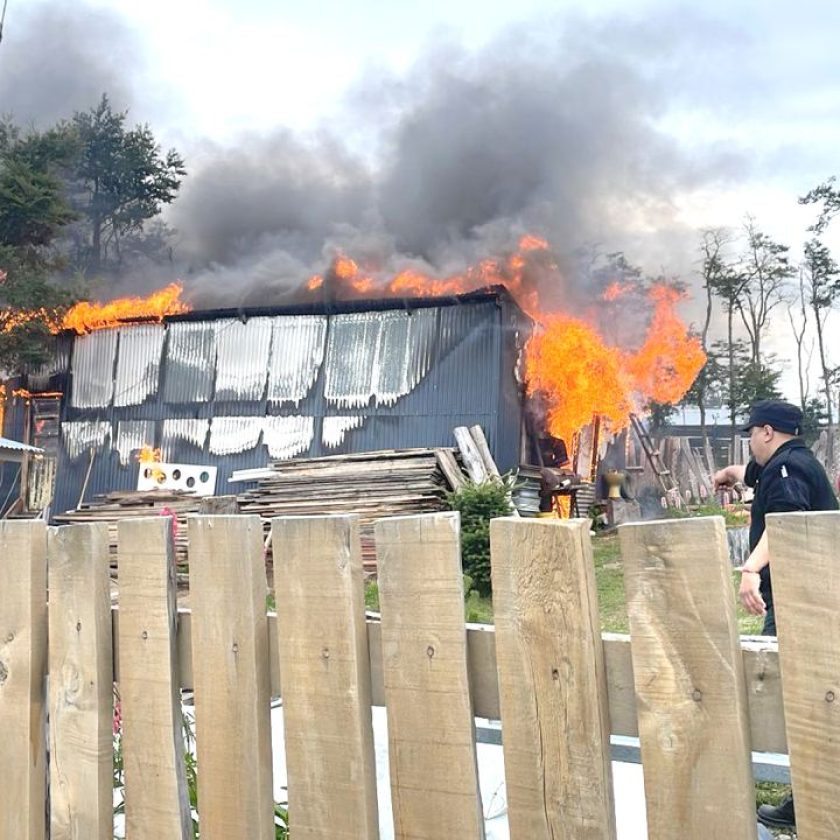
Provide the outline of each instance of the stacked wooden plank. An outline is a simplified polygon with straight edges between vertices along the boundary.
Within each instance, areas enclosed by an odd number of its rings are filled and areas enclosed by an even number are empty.
[[[106,522],[109,529],[110,549],[112,566],[116,565],[117,539],[117,524],[120,520],[161,515],[169,511],[177,519],[177,532],[175,538],[176,561],[180,566],[187,563],[187,536],[186,517],[190,514],[199,513],[201,498],[185,492],[156,490],[152,491],[132,491],[114,492],[99,496],[77,509],[58,514],[53,519],[59,524],[68,524],[88,522]]]
[[[444,472],[458,469],[452,449],[410,449],[371,452],[273,462],[270,466],[270,474],[259,479],[257,487],[238,496],[242,514],[258,514],[267,520],[277,516],[357,513],[360,517],[363,559],[368,570],[375,568],[375,553],[373,543],[373,522],[379,518],[433,512],[446,509],[444,493],[452,487]]]

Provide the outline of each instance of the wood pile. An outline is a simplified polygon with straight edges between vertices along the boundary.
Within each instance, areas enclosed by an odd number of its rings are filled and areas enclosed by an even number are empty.
[[[434,512],[446,509],[444,494],[454,485],[447,475],[462,475],[452,449],[408,449],[360,453],[272,462],[269,468],[270,474],[258,479],[257,487],[238,496],[242,514],[257,514],[267,520],[277,516],[302,515],[359,514],[363,561],[367,571],[374,571],[376,561],[373,537],[373,523],[377,518]]]
[[[54,516],[54,521],[61,525],[96,522],[104,522],[108,525],[112,567],[116,567],[117,539],[117,522],[124,519],[165,515],[166,510],[170,511],[177,519],[177,533],[175,539],[176,562],[181,566],[187,563],[187,515],[200,512],[202,498],[185,492],[156,490],[152,491],[128,491],[114,492],[98,496],[93,501],[83,504],[78,510],[71,510]]]

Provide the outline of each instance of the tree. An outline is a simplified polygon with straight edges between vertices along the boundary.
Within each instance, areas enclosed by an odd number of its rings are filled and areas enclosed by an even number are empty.
[[[54,285],[49,279],[58,267],[50,248],[73,216],[65,197],[60,173],[72,155],[73,143],[63,126],[49,132],[23,134],[7,121],[0,126],[0,368],[9,373],[40,365],[47,358],[51,345],[51,331],[71,301],[69,292]]]
[[[743,258],[743,270],[747,280],[735,302],[750,340],[752,363],[760,366],[762,360],[761,345],[763,335],[766,330],[771,313],[785,298],[785,293],[788,282],[795,272],[789,261],[788,254],[789,248],[775,241],[759,229],[752,217],[747,217],[744,228],[746,236],[746,246]]]
[[[835,373],[828,362],[825,345],[826,341],[825,329],[827,316],[840,293],[840,269],[831,256],[829,249],[818,238],[813,238],[804,247],[805,258],[804,263],[807,280],[806,291],[808,304],[814,315],[817,337],[817,343],[820,360],[828,423],[832,424],[832,386]]]
[[[741,271],[728,261],[720,260],[720,264],[710,275],[707,281],[713,293],[721,299],[727,321],[727,336],[725,345],[716,342],[715,352],[719,359],[725,352],[726,360],[724,367],[728,383],[727,392],[727,402],[730,412],[730,423],[733,440],[736,432],[736,417],[738,402],[736,398],[737,384],[737,368],[736,364],[737,346],[735,336],[735,317],[744,290],[750,280],[749,274]]]
[[[830,222],[840,211],[840,189],[835,187],[836,177],[832,176],[811,190],[803,197],[799,197],[799,203],[804,205],[821,204],[822,206],[817,222],[808,229],[820,235],[825,230]]]
[[[148,125],[126,128],[127,112],[114,112],[106,94],[99,104],[89,111],[75,113],[72,123],[79,141],[79,153],[74,172],[76,187],[74,201],[87,223],[80,260],[80,268],[98,272],[105,262],[112,259],[118,266],[122,261],[121,241],[124,236],[142,231],[144,223],[158,215],[163,207],[174,200],[186,171],[182,157],[173,148],[163,153]]]
[[[799,322],[795,319],[793,309],[789,304],[787,308],[788,316],[797,346],[797,368],[800,402],[800,406],[804,413],[809,399],[809,379],[808,372],[813,351],[813,339],[808,347],[806,356],[805,340],[808,324],[808,306],[806,302],[806,290],[804,272],[800,267],[799,275],[797,297],[799,308],[798,316]]]
[[[725,341],[718,341],[713,344],[709,357],[722,375],[722,380],[726,383],[725,394],[725,403],[729,409],[732,422],[734,436],[736,430],[734,419],[738,414],[745,414],[754,402],[765,399],[781,399],[778,383],[782,373],[777,366],[777,361],[774,356],[766,356],[762,362],[757,364],[753,361],[750,344],[742,339],[737,339],[731,344]]]
[[[706,410],[710,390],[716,385],[715,377],[719,377],[721,372],[716,360],[711,357],[708,339],[713,310],[713,295],[716,289],[725,284],[725,276],[728,269],[723,253],[731,240],[729,233],[723,228],[705,230],[702,235],[701,249],[702,263],[701,274],[706,295],[706,307],[704,321],[700,336],[702,349],[708,360],[699,373],[688,393],[692,401],[698,406],[700,413],[701,434],[705,445],[708,441],[706,421]]]

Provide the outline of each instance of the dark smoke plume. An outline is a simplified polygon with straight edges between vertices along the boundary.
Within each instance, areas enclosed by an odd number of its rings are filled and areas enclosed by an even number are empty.
[[[371,74],[354,88],[344,120],[308,141],[281,130],[266,138],[244,138],[236,149],[206,150],[170,217],[182,235],[181,252],[194,270],[193,291],[204,301],[269,302],[298,287],[312,272],[324,272],[333,254],[343,251],[371,271],[387,274],[410,265],[438,275],[459,271],[471,262],[509,250],[526,230],[548,238],[572,271],[570,255],[579,247],[599,242],[604,250],[635,248],[660,256],[638,231],[655,230],[681,248],[696,247],[685,231],[674,230],[673,194],[732,175],[736,157],[712,152],[688,157],[656,124],[668,106],[665,85],[598,40],[602,33],[581,28],[550,40],[520,28],[475,55],[447,42],[431,48],[404,79]],[[354,128],[352,147],[337,138],[346,125]],[[688,268],[682,252],[678,268]]]
[[[35,3],[27,1],[9,3],[0,51],[0,113],[12,117],[16,123],[43,128],[71,116],[74,111],[90,109],[106,91],[115,107],[122,108],[137,104],[135,83],[142,71],[142,54],[136,37],[119,16],[107,11],[73,3]]]
[[[313,273],[324,274],[336,253],[348,254],[367,272],[383,277],[408,267],[436,275],[454,274],[486,257],[506,254],[526,231],[550,240],[562,271],[538,273],[542,294],[566,298],[583,282],[574,254],[580,249],[622,250],[651,270],[689,270],[697,236],[674,222],[673,197],[680,191],[731,178],[742,161],[714,150],[688,153],[658,126],[680,93],[673,89],[675,55],[691,54],[693,36],[708,40],[712,33],[680,16],[660,15],[655,23],[615,19],[607,25],[568,18],[514,27],[486,48],[473,52],[441,37],[401,76],[370,70],[351,90],[340,118],[307,136],[280,127],[265,136],[244,136],[227,147],[202,139],[184,147],[189,174],[165,221],[177,230],[173,265],[136,267],[114,287],[115,294],[159,285],[181,275],[195,306],[266,304],[288,301]],[[142,84],[145,64],[138,40],[118,16],[82,4],[52,3],[13,4],[0,50],[0,111],[42,127],[93,105],[106,90],[116,107],[130,107],[132,120],[154,120],[156,94]]]

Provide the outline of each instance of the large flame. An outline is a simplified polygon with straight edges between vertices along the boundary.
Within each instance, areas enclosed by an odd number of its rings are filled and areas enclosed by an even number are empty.
[[[315,275],[307,282],[307,289],[315,292],[331,282],[337,295],[417,296],[428,297],[456,294],[503,284],[538,325],[526,348],[526,373],[528,393],[541,392],[547,406],[547,422],[550,433],[570,443],[579,431],[599,415],[609,431],[616,432],[629,425],[629,413],[641,411],[649,401],[676,402],[685,394],[706,360],[698,339],[693,337],[675,311],[683,293],[663,283],[646,290],[637,282],[617,281],[609,283],[600,295],[593,299],[587,317],[574,317],[563,311],[547,311],[541,304],[534,284],[528,282],[528,271],[534,268],[554,273],[559,282],[562,276],[545,240],[527,234],[520,239],[517,250],[505,258],[483,260],[460,274],[435,279],[412,267],[377,281],[375,269],[364,269],[346,255],[337,255],[325,276]],[[618,346],[604,337],[598,328],[599,307],[607,307],[611,335],[621,310],[643,300],[641,311],[651,313],[641,341],[629,346]]]
[[[54,334],[67,329],[82,334],[128,322],[161,322],[165,316],[190,312],[190,307],[180,298],[184,287],[178,283],[172,283],[145,298],[135,297],[118,298],[107,303],[100,303],[83,301],[74,305],[62,316],[58,312],[42,309],[27,311],[0,310],[0,323],[3,331],[9,332],[28,323],[42,321]]]
[[[117,325],[122,322],[141,321],[162,321],[165,316],[185,313],[190,311],[190,307],[180,299],[184,287],[177,283],[173,283],[145,298],[133,297],[117,299],[104,304],[97,303],[81,302],[72,307],[62,320],[61,329],[72,330],[80,334]]]

